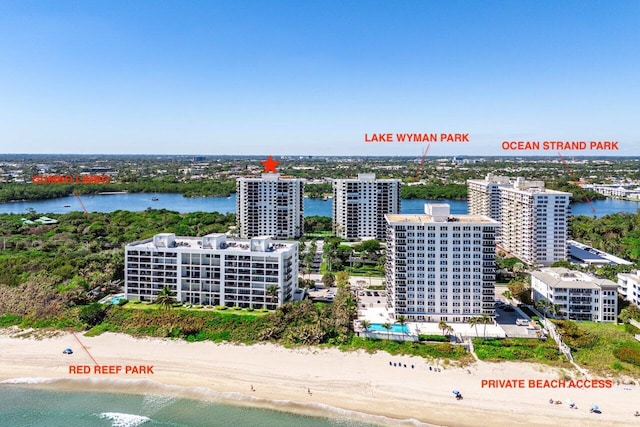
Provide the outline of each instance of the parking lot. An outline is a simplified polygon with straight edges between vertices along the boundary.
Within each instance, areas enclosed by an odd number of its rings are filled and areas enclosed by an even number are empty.
[[[496,321],[498,324],[505,332],[508,337],[528,337],[535,336],[535,331],[531,330],[529,325],[522,325],[524,326],[517,325],[517,319],[529,319],[520,309],[501,300],[503,304],[497,303],[495,311],[496,315]]]
[[[381,308],[386,307],[386,291],[382,290],[357,290],[358,296],[358,309],[377,308]]]

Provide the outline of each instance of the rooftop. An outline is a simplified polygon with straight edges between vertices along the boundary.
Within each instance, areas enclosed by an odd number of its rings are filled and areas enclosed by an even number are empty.
[[[178,236],[168,233],[161,233],[151,238],[131,243],[127,245],[130,248],[135,248],[152,250],[170,248],[180,251],[191,251],[193,250],[241,252],[254,253],[258,252],[269,253],[283,253],[288,251],[298,242],[280,241],[273,241],[269,236],[256,237],[249,239],[227,239],[225,234],[212,234],[201,237],[185,236]]]
[[[556,268],[548,267],[532,272],[531,275],[539,279],[549,286],[557,288],[570,288],[593,289],[600,289],[603,287],[608,287],[618,288],[617,283],[607,279],[603,279],[592,276],[583,272],[568,269],[561,267]]]
[[[486,216],[476,215],[449,215],[446,221],[438,221],[434,220],[434,217],[426,214],[386,214],[385,216],[389,223],[401,223],[405,222],[414,223],[450,223],[454,222],[467,223],[475,223],[498,224],[498,222]]]

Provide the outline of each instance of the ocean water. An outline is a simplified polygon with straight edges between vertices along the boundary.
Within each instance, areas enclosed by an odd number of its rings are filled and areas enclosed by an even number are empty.
[[[0,427],[110,427],[164,426],[181,427],[214,426],[321,427],[337,426],[352,427],[364,427],[376,425],[355,419],[357,413],[343,413],[327,410],[327,417],[307,416],[267,409],[251,408],[208,401],[194,400],[155,393],[137,394],[106,393],[93,391],[63,391],[35,388],[27,384],[38,380],[18,380],[16,384],[0,384]],[[280,402],[283,410],[287,410],[287,403]],[[316,405],[315,410],[322,409]]]

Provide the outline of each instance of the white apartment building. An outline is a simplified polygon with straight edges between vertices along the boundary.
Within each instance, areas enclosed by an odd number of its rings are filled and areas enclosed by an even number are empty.
[[[304,180],[281,176],[277,173],[265,173],[259,178],[242,177],[237,179],[237,221],[240,237],[245,238],[251,238],[257,236],[271,236],[277,239],[292,239],[299,238],[304,232]]]
[[[495,176],[489,172],[483,180],[476,180],[473,179],[467,180],[468,192],[468,213],[471,215],[484,215],[500,222],[500,188],[512,185],[509,177],[499,176]]]
[[[526,181],[521,178],[517,178],[513,186],[500,186],[500,245],[504,250],[517,257],[528,264],[548,266],[555,262],[567,259],[568,222],[570,193],[562,192],[546,189],[543,181]]]
[[[170,233],[160,233],[151,238],[125,245],[125,293],[129,300],[153,301],[165,285],[175,292],[177,301],[194,304],[234,306],[272,309],[292,299],[298,283],[298,242],[272,241],[270,237],[256,237],[249,240],[227,240],[226,234],[211,234],[201,237],[178,237]],[[272,286],[277,287],[276,295],[271,294]]]
[[[347,239],[372,239],[385,240],[386,230],[385,214],[395,214],[400,212],[401,195],[400,193],[401,181],[397,179],[376,179],[374,174],[358,174],[358,179],[338,179],[333,182],[333,218],[334,232],[337,236]]]
[[[544,300],[553,305],[558,305],[560,310],[560,317],[565,317],[572,320],[587,321],[615,322],[617,318],[617,292],[618,284],[606,279],[600,279],[585,273],[564,268],[543,268],[531,273],[532,296],[535,301]]]
[[[618,292],[628,301],[640,307],[640,270],[636,270],[635,272],[629,273],[618,273]]]
[[[404,315],[410,321],[447,322],[465,322],[471,317],[483,314],[494,315],[495,279],[495,232],[498,226],[498,222],[486,216],[470,215],[451,215],[449,204],[425,204],[425,214],[389,214],[385,216],[388,227],[387,234],[386,275],[387,305],[392,316]]]

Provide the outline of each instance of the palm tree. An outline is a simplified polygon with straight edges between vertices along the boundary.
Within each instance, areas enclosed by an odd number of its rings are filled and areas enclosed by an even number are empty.
[[[266,294],[269,298],[271,304],[273,304],[273,300],[277,297],[279,289],[278,286],[274,285],[269,285],[266,290]]]
[[[480,318],[481,317],[474,316],[472,318],[471,316],[468,320],[469,325],[475,329],[476,335],[477,336],[478,336],[477,327],[478,322],[479,324]]]
[[[169,286],[164,286],[158,293],[154,302],[159,305],[165,309],[172,309],[173,303],[177,301],[174,296],[175,295]]]
[[[549,307],[550,312],[553,316],[555,319],[559,315],[561,310],[559,305],[557,304],[550,304]]]
[[[361,320],[360,323],[361,325],[365,330],[367,333],[369,330],[370,325],[371,327],[371,322],[365,319],[363,320]]]
[[[518,262],[514,264],[512,268],[513,272],[517,275],[521,274],[525,269],[524,263]]]
[[[440,320],[440,321],[438,324],[438,328],[442,330],[443,331],[443,335],[446,335],[446,332],[449,327],[445,321],[444,320]]]
[[[399,324],[404,335],[405,331],[405,325],[407,324],[407,320],[405,316],[403,315],[399,315],[397,318],[395,323]]]
[[[533,305],[536,305],[536,309],[537,307],[542,313],[544,317],[546,314],[546,310],[548,306],[548,304],[546,300],[544,299],[542,299],[538,301]]]
[[[389,333],[392,326],[391,323],[387,322],[386,322],[381,325],[384,329],[388,330],[387,331],[388,339],[389,341],[390,337]]]
[[[492,321],[492,318],[485,313],[482,313],[479,319],[479,322],[484,324],[483,333],[483,337],[486,338],[486,325]]]

